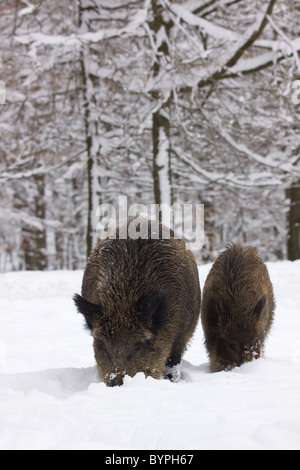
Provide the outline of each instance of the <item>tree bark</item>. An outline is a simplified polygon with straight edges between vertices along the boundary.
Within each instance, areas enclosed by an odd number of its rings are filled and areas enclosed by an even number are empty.
[[[297,183],[293,185],[286,191],[286,195],[289,200],[290,198],[290,209],[288,213],[288,259],[292,261],[300,258],[300,180]]]
[[[169,101],[163,104],[159,110],[153,113],[152,120],[153,165],[153,174],[154,194],[155,204],[159,205],[164,204],[172,205],[172,180],[171,157],[170,127],[169,106]],[[163,16],[164,9],[158,0],[152,0],[153,20],[149,25],[153,34],[154,42],[156,46],[156,55],[152,71],[154,79],[158,77],[164,68],[169,62],[169,48],[167,39],[172,23],[166,23]],[[159,91],[154,91],[151,96],[158,102],[161,98]],[[156,217],[161,220],[162,216],[160,211]]]
[[[45,228],[41,228],[32,224],[28,224],[28,226],[23,227],[22,231],[23,239],[23,245],[25,265],[25,269],[29,271],[36,270],[43,270],[47,269],[47,252],[46,232]],[[45,175],[33,176],[36,187],[36,194],[34,198],[34,207],[35,217],[41,221],[41,225],[45,220],[46,211],[45,202]]]
[[[158,204],[165,203],[171,205],[172,203],[172,188],[171,165],[170,129],[170,123],[168,118],[162,115],[161,110],[153,114],[152,130],[153,148],[153,175],[154,189],[155,203]]]
[[[93,90],[91,90],[92,84],[89,78],[86,63],[86,57],[90,57],[86,53],[85,47],[83,44],[80,54],[80,61],[83,90],[83,100],[85,131],[86,148],[87,156],[87,171],[88,193],[88,209],[86,234],[87,256],[88,258],[91,253],[95,243],[96,234],[95,219],[96,209],[100,202],[100,197],[97,191],[97,185],[98,181],[97,174],[97,160],[99,156],[99,147],[97,150],[95,130],[97,127],[96,123],[92,122],[92,115],[91,108],[93,100]],[[79,5],[79,27],[84,32],[89,32],[89,27],[88,14],[97,9],[97,6],[90,4],[85,4],[84,0],[80,0]],[[83,15],[87,15],[86,19]]]

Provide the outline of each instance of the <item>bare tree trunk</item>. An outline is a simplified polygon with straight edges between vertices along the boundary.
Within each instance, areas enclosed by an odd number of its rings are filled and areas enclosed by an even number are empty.
[[[288,228],[289,232],[288,237],[288,259],[292,261],[300,258],[300,180],[298,182],[290,187],[286,192],[287,198],[291,199],[290,200],[290,209],[288,215]]]
[[[42,225],[45,220],[46,213],[45,200],[45,177],[43,175],[33,177],[36,185],[36,194],[34,198],[34,209],[35,217],[41,221],[41,227],[31,224],[23,228],[23,242],[25,265],[25,270],[45,270],[47,267],[47,256],[46,249],[47,245],[46,236],[46,230]]]
[[[155,203],[158,204],[165,203],[171,205],[172,203],[172,188],[171,165],[170,127],[170,123],[168,118],[162,115],[161,110],[153,114],[152,132],[153,144],[153,175],[154,187]]]
[[[97,131],[97,123],[93,122],[92,112],[91,108],[93,100],[93,86],[88,74],[88,70],[86,66],[86,51],[83,44],[80,55],[81,71],[83,87],[85,135],[86,142],[87,162],[88,196],[88,204],[87,227],[86,239],[87,247],[87,257],[89,256],[95,243],[96,233],[94,220],[97,206],[100,204],[100,196],[97,191],[98,183],[98,174],[97,161],[99,157],[100,150],[96,143]],[[85,0],[79,0],[79,27],[84,32],[89,32],[89,15],[93,10],[97,11],[97,6]]]
[[[170,127],[169,106],[169,102],[167,102],[157,111],[153,113],[152,122],[153,158],[153,175],[155,203],[161,205],[162,203],[172,205],[172,180],[171,157]],[[172,23],[166,24],[163,15],[163,8],[158,0],[152,0],[153,17],[153,21],[150,26],[157,49],[156,57],[153,66],[153,78],[158,78],[163,69],[169,62],[169,48],[167,39]],[[156,91],[152,93],[153,98],[158,101],[160,99],[159,92]],[[161,217],[161,212],[158,217]]]
[[[85,66],[84,61],[84,54],[81,50],[81,65],[83,86],[84,100],[84,111],[85,133],[86,144],[87,160],[87,169],[88,191],[88,203],[87,226],[86,238],[87,248],[87,258],[91,252],[93,247],[92,224],[92,216],[95,209],[93,206],[93,194],[94,190],[93,171],[94,164],[95,164],[92,153],[92,137],[90,134],[90,111],[87,90],[87,83]]]

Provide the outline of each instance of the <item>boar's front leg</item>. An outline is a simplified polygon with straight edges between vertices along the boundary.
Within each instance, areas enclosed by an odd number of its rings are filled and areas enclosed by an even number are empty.
[[[180,369],[180,365],[182,354],[184,348],[180,347],[180,349],[177,344],[176,346],[172,352],[166,364],[166,367],[164,373],[164,378],[168,379],[172,382],[179,382],[181,377]]]

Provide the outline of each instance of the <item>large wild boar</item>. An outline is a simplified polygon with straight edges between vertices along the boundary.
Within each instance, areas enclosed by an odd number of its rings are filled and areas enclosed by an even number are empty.
[[[138,371],[158,379],[164,374],[172,380],[178,380],[178,365],[188,342],[192,336],[199,317],[201,297],[197,266],[193,254],[187,250],[185,242],[174,238],[172,231],[170,239],[162,240],[162,225],[144,219],[141,231],[147,231],[147,239],[120,239],[118,231],[116,240],[100,241],[89,258],[84,275],[82,287],[82,296],[75,295],[74,300],[80,313],[84,315],[87,326],[91,331],[94,341],[94,351],[100,377],[108,386],[121,385],[125,375],[134,376]],[[150,227],[154,229],[156,224],[156,233],[160,232],[156,239],[151,238]]]
[[[231,245],[217,258],[208,276],[204,286],[201,313],[201,319],[205,336],[205,342],[210,360],[211,370],[214,372],[231,369],[244,363],[260,357],[263,353],[264,342],[272,324],[275,305],[272,286],[266,266],[260,258],[255,248],[236,245]]]

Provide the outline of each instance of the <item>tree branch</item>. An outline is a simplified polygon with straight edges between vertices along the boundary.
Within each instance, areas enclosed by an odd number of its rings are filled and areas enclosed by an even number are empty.
[[[49,167],[42,166],[31,170],[27,170],[15,171],[17,165],[13,165],[13,167],[9,168],[5,171],[0,174],[0,183],[1,181],[28,179],[34,176],[39,176],[49,174],[55,172],[71,162],[71,161],[76,159],[82,154],[86,152],[86,149],[85,149],[68,158],[62,162],[56,165]],[[25,162],[21,162],[22,165]]]
[[[245,51],[248,50],[261,35],[266,26],[268,22],[268,16],[272,15],[273,10],[276,0],[270,0],[267,10],[259,24],[257,29],[255,28],[249,38],[244,42],[230,59],[226,63],[224,68],[233,67],[238,61]]]
[[[201,13],[202,18],[204,18],[210,14],[216,11],[220,5],[220,4],[219,0],[210,0],[205,4],[199,7],[194,9],[192,13],[197,14]],[[243,0],[226,0],[222,2],[221,6],[230,6],[237,3],[241,2]],[[214,4],[218,3],[218,5]]]
[[[275,177],[275,175],[272,175],[272,178],[262,179],[260,174],[256,180],[252,179],[250,182],[249,179],[241,178],[241,174],[235,175],[230,174],[232,173],[227,174],[223,172],[218,173],[213,171],[208,171],[202,168],[195,162],[195,158],[191,155],[181,149],[177,147],[173,146],[172,151],[180,161],[192,169],[193,173],[200,176],[200,183],[203,184],[205,179],[209,183],[217,184],[224,187],[228,188],[245,189],[252,189],[258,187],[276,187],[281,183],[280,179]]]
[[[251,33],[249,37],[240,44],[235,51],[222,67],[211,75],[209,78],[200,81],[198,85],[199,88],[205,86],[213,81],[222,79],[232,77],[232,74],[229,69],[234,67],[245,52],[247,50],[248,50],[261,35],[268,22],[268,16],[272,13],[276,0],[270,0],[268,7],[265,13],[261,19],[257,23],[253,29],[253,25],[250,30]],[[269,59],[267,63],[269,64]],[[236,73],[233,75],[236,76]]]
[[[238,39],[238,35],[235,32],[217,25],[200,17],[199,17],[180,5],[175,4],[171,4],[169,0],[164,0],[163,2],[164,6],[176,19],[180,19],[185,23],[191,26],[198,26],[201,30],[205,31],[208,35],[220,40],[236,41]]]

